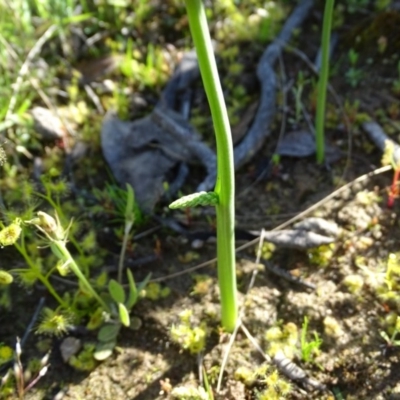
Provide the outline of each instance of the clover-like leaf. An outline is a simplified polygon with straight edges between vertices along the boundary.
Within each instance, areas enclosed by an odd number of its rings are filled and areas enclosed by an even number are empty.
[[[121,328],[121,324],[108,324],[106,325],[105,325],[100,329],[98,333],[97,338],[100,342],[108,342],[116,339],[118,335]]]

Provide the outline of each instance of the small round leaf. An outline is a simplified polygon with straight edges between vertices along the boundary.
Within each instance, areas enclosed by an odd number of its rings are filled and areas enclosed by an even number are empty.
[[[116,339],[119,333],[121,326],[118,324],[108,324],[106,325],[105,325],[100,329],[98,333],[97,338],[100,342],[108,342]]]

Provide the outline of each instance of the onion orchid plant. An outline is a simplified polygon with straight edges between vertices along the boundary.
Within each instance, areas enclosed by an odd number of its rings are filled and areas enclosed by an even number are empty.
[[[221,303],[221,316],[223,329],[231,333],[236,326],[238,317],[235,250],[234,223],[235,219],[234,202],[235,187],[234,182],[234,170],[233,147],[229,121],[217,68],[212,44],[207,23],[204,6],[201,0],[185,0],[186,7],[190,28],[197,54],[201,74],[211,111],[216,138],[217,156],[217,176],[216,185],[213,192],[202,192],[186,196],[172,203],[169,208],[185,208],[200,205],[212,205],[216,207],[217,225],[217,253],[218,275]]]

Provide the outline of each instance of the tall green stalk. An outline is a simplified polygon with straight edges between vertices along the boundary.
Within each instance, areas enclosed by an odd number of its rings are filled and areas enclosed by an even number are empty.
[[[324,127],[325,119],[326,97],[327,87],[329,72],[329,61],[330,39],[334,4],[334,0],[326,0],[324,13],[322,35],[322,47],[321,68],[318,85],[318,97],[316,113],[316,150],[317,162],[321,165],[324,161],[325,154],[324,149]]]
[[[215,131],[217,148],[217,180],[214,192],[219,200],[216,205],[217,223],[217,253],[218,273],[221,301],[221,315],[223,328],[230,332],[234,330],[238,317],[236,286],[236,264],[234,246],[234,172],[233,145],[227,111],[219,78],[212,44],[207,23],[204,6],[201,0],[185,0],[186,7],[191,31],[197,54],[201,74],[211,111]]]

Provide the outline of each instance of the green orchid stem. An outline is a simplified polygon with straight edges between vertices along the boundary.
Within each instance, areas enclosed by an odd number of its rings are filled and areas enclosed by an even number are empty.
[[[77,265],[67,249],[64,241],[60,240],[54,240],[53,242],[61,254],[64,261],[68,263],[69,268],[72,270],[79,280],[85,287],[88,291],[99,303],[105,311],[110,312],[109,308],[102,298],[99,296],[85,276]]]
[[[318,96],[316,114],[316,152],[317,162],[321,165],[324,161],[324,127],[325,119],[326,97],[327,87],[329,72],[329,61],[330,39],[334,4],[334,0],[326,0],[324,13],[322,35],[322,47],[321,68],[318,85]]]
[[[221,309],[222,325],[227,332],[232,332],[236,325],[238,316],[236,280],[236,266],[234,246],[234,165],[232,140],[228,116],[215,60],[214,53],[206,18],[204,6],[201,0],[185,0],[186,7],[191,31],[197,54],[201,74],[211,111],[215,131],[217,148],[217,180],[215,190],[219,200],[216,206],[217,222],[217,253],[218,273],[221,301]]]

